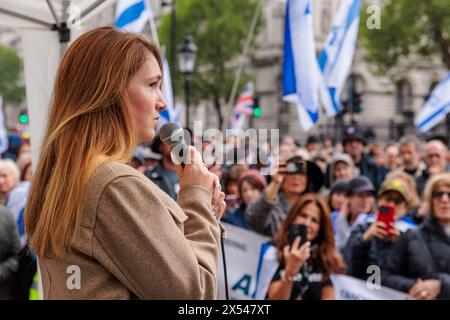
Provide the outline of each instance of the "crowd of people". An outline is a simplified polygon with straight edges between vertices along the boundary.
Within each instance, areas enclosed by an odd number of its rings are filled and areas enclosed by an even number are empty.
[[[331,299],[335,297],[330,276],[334,273],[342,273],[364,280],[369,278],[368,266],[378,266],[382,273],[381,284],[407,293],[414,299],[450,299],[450,154],[445,136],[424,140],[410,134],[395,142],[383,144],[367,140],[359,127],[348,127],[341,143],[335,143],[329,138],[308,137],[303,144],[297,139],[287,136],[282,139],[276,164],[270,175],[261,175],[261,163],[241,163],[237,155],[255,159],[250,146],[231,140],[223,146],[224,154],[236,156],[234,164],[214,164],[209,166],[221,179],[223,189],[226,193],[227,209],[222,221],[272,238],[279,253],[280,267],[275,273],[267,294],[267,299]],[[166,174],[171,168],[170,150],[164,148],[157,142],[135,152],[134,166],[176,198],[176,176]],[[307,228],[306,240],[297,239],[293,242],[287,241],[291,224],[304,224]],[[381,216],[387,209],[392,210],[392,219],[386,222]],[[295,164],[295,172],[288,171],[289,164]]]
[[[304,143],[290,136],[284,137],[279,146],[279,155],[268,164],[254,163],[248,164],[235,158],[234,164],[210,161],[209,170],[219,175],[226,198],[227,208],[222,221],[272,238],[273,244],[277,249],[280,263],[267,292],[267,299],[331,299],[335,297],[330,276],[337,273],[345,274],[364,280],[369,278],[368,267],[374,265],[380,267],[382,285],[405,292],[415,299],[450,299],[450,154],[447,141],[439,136],[426,142],[414,136],[405,136],[397,142],[384,144],[368,141],[358,127],[349,127],[340,143],[329,138],[321,139],[311,136]],[[29,249],[23,224],[24,206],[32,173],[30,144],[25,141],[12,152],[5,153],[0,163],[0,299],[28,299],[36,271],[36,259]],[[176,199],[179,188],[179,182],[169,148],[157,136],[152,142],[140,145],[135,151],[129,164],[151,180],[171,197]],[[223,146],[226,159],[233,156],[256,157],[245,144],[241,145],[235,140]],[[305,240],[298,236],[292,241],[289,234],[291,226],[297,224],[306,225]],[[386,208],[392,208],[395,217],[388,224],[380,218]],[[262,167],[269,167],[271,175],[261,175]],[[203,149],[210,143],[204,142]],[[241,154],[239,148],[246,149]]]
[[[32,175],[32,162],[31,147],[27,140],[23,140],[17,135],[11,134],[9,137],[9,149],[2,156],[0,160],[0,299],[6,299],[27,300],[30,296],[30,291],[37,269],[36,258],[30,250],[28,246],[27,237],[24,226],[24,208]]]

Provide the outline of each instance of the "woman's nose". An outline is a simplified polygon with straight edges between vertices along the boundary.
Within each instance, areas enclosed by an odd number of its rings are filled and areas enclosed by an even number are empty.
[[[156,104],[156,107],[159,112],[160,112],[166,108],[168,104],[168,103],[162,94],[161,92],[158,100]]]

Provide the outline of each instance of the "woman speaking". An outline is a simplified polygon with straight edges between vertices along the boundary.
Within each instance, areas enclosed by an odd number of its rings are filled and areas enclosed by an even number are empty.
[[[44,138],[37,169],[34,175],[26,209],[26,227],[33,248],[38,255],[45,299],[214,299],[217,295],[217,271],[220,228],[218,221],[225,206],[223,193],[213,187],[215,176],[203,166],[200,155],[194,148],[189,147],[186,166],[177,168],[181,183],[177,203],[142,174],[126,165],[138,143],[153,139],[160,111],[167,105],[161,94],[162,74],[162,61],[159,49],[141,36],[104,27],[83,34],[69,47],[62,60],[57,73],[47,130]]]

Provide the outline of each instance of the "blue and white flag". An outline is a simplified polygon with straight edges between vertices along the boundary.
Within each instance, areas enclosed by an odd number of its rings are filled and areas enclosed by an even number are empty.
[[[361,4],[361,0],[341,0],[341,4],[334,20],[334,23],[329,34],[324,47],[319,57],[319,63],[323,76],[325,85],[331,99],[331,103],[325,105],[325,109],[328,116],[333,116],[339,112],[341,103],[340,97],[350,71],[357,43],[358,30],[359,24]]]
[[[4,153],[8,148],[9,147],[8,138],[5,121],[3,109],[3,98],[4,97],[0,96],[0,154]]]
[[[115,23],[114,23],[117,28],[123,29],[127,31],[137,33],[141,32],[152,17],[152,13],[150,9],[147,5],[146,0],[119,0],[117,4],[116,10]]]
[[[146,23],[152,24],[154,17],[152,10],[147,0],[119,0],[117,4],[115,26],[130,32],[139,33],[143,31]],[[167,102],[167,108],[160,113],[160,119],[158,123],[158,130],[164,123],[171,122],[179,122],[179,116],[180,112],[176,108],[173,95],[170,72],[170,70],[164,53],[163,56],[163,76],[162,93]],[[157,34],[152,34],[157,43]]]
[[[418,114],[415,119],[415,125],[420,131],[425,132],[431,129],[444,119],[450,111],[450,71],[446,77],[442,80],[440,82],[432,92],[421,111]]]
[[[285,21],[284,56],[283,67],[283,100],[297,105],[298,114],[300,123],[304,130],[308,131],[315,125],[319,118],[320,105],[319,96],[319,89],[321,85],[321,77],[316,56],[313,27],[311,0],[288,0],[287,3]]]

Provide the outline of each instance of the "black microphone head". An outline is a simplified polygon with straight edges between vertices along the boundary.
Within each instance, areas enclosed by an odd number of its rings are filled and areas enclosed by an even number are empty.
[[[162,126],[159,133],[161,141],[166,144],[170,146],[172,150],[176,145],[182,143],[186,144],[185,143],[183,128],[177,123],[167,123]]]

